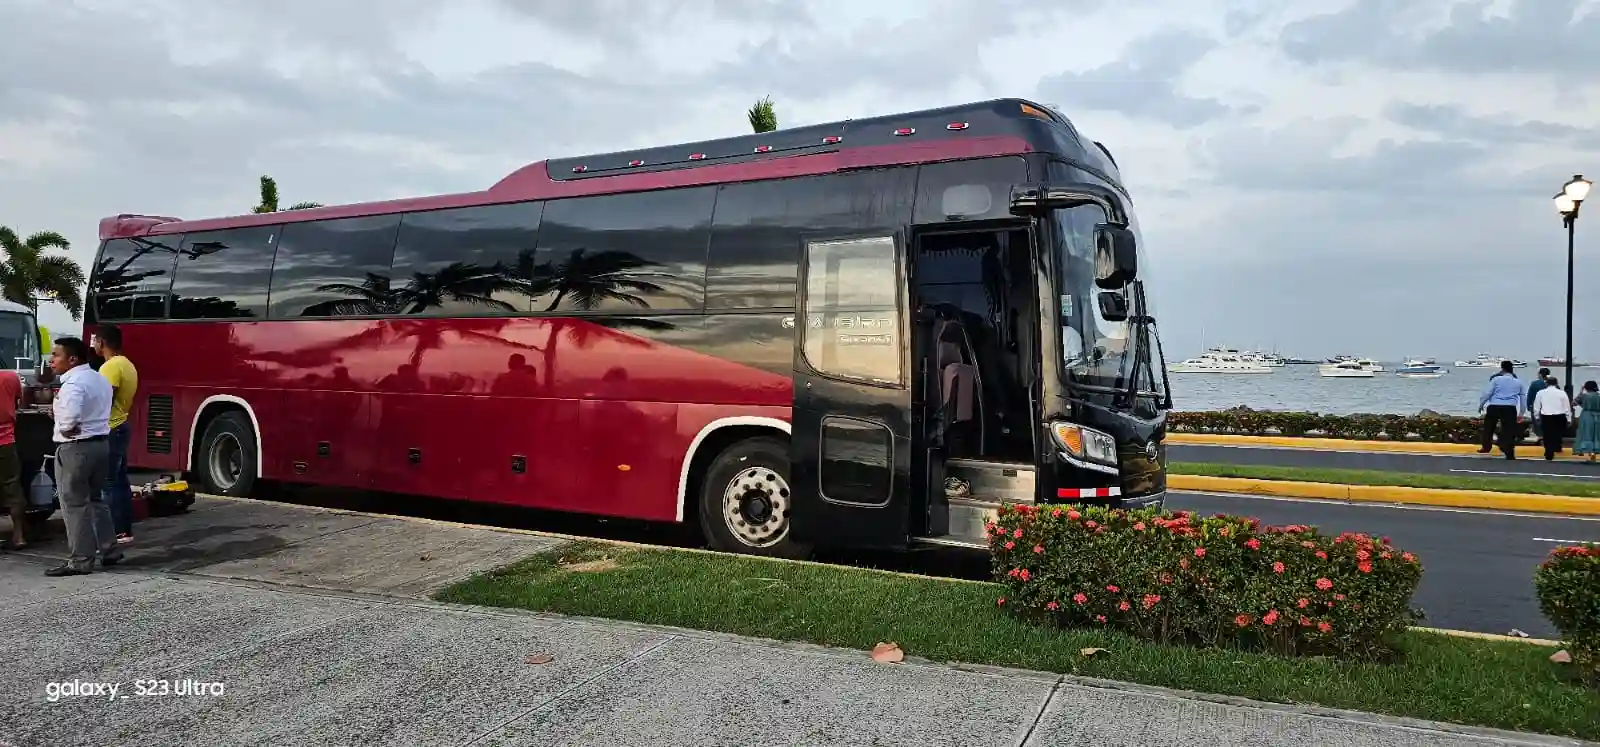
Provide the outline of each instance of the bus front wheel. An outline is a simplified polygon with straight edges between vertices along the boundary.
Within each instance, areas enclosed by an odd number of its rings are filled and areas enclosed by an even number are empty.
[[[249,496],[258,477],[257,446],[254,430],[246,416],[242,412],[232,411],[223,414],[212,420],[204,432],[195,465],[205,492],[227,496]]]
[[[702,530],[712,547],[720,551],[803,560],[810,555],[811,547],[795,542],[790,535],[792,500],[789,479],[788,448],[781,440],[762,437],[737,442],[722,452],[709,467],[702,485],[699,503],[699,519]]]

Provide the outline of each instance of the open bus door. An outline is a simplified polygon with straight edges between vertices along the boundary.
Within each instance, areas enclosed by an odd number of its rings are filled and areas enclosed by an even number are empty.
[[[799,315],[797,323],[791,445],[792,531],[799,542],[815,545],[846,544],[858,547],[904,547],[908,539],[912,490],[910,482],[910,391],[907,365],[904,240],[896,232],[809,239],[802,252]]]

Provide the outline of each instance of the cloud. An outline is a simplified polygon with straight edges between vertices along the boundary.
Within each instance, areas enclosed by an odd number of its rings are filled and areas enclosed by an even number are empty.
[[[1397,101],[1390,104],[1386,112],[1392,122],[1420,131],[1440,136],[1463,139],[1491,145],[1564,144],[1581,150],[1600,151],[1600,129],[1536,120],[1519,119],[1509,114],[1476,117],[1460,105],[1416,104]]]
[[[1187,129],[1227,116],[1252,111],[1254,107],[1233,107],[1213,98],[1187,96],[1181,92],[1181,82],[1185,72],[1217,47],[1219,42],[1214,38],[1197,30],[1174,28],[1145,37],[1129,45],[1121,59],[1083,72],[1067,72],[1040,81],[1039,89],[1044,97],[1068,107],[1118,112],[1136,118],[1148,119]]]
[[[1306,64],[1358,61],[1393,69],[1428,69],[1454,73],[1487,74],[1551,74],[1563,77],[1600,68],[1600,15],[1587,0],[1511,0],[1508,10],[1485,0],[1457,0],[1443,5],[1392,0],[1358,0],[1345,9],[1297,21],[1284,29],[1281,44],[1286,56]],[[1407,30],[1426,27],[1422,34]]]

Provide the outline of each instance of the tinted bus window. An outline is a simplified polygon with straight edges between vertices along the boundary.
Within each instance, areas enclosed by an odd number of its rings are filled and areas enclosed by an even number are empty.
[[[541,225],[534,280],[542,290],[534,305],[534,311],[573,310],[683,310],[703,308],[706,250],[716,189],[708,187],[558,200],[546,204]]]
[[[464,316],[529,312],[533,290],[530,284],[543,204],[536,202],[453,209],[406,215],[402,221],[394,253],[391,282],[397,296],[406,300],[395,313],[424,316]]]
[[[723,185],[718,198],[707,272],[707,309],[793,309],[795,305],[795,282],[803,236],[880,230],[893,233],[910,221],[914,168],[899,168],[834,175]]]
[[[311,317],[385,315],[398,313],[406,304],[392,289],[389,276],[400,215],[377,216],[284,224],[281,232],[270,284],[270,317],[276,319]]]
[[[1009,208],[1011,188],[1027,181],[1027,164],[1021,157],[1008,156],[924,165],[920,167],[914,221],[919,224],[953,221],[1012,218]]]
[[[191,234],[179,252],[173,282],[170,315],[172,319],[206,319],[265,318],[267,310],[267,296],[274,257],[278,227],[264,226]]]
[[[166,298],[171,285],[174,259],[183,240],[183,235],[161,235],[107,240],[103,246],[91,274],[89,289],[93,297],[92,311],[95,321],[116,321],[161,319],[166,317]]]

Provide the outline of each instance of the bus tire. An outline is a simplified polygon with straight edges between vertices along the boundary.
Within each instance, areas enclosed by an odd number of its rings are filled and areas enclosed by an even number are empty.
[[[218,495],[244,497],[251,494],[259,474],[257,459],[258,448],[254,431],[246,415],[238,411],[230,411],[222,414],[211,421],[205,430],[195,462],[195,469],[204,492]]]
[[[726,552],[793,559],[809,558],[811,547],[796,542],[790,537],[792,498],[789,482],[788,450],[785,443],[776,438],[756,437],[734,443],[717,456],[708,469],[702,485],[698,511],[701,528],[712,548]]]

